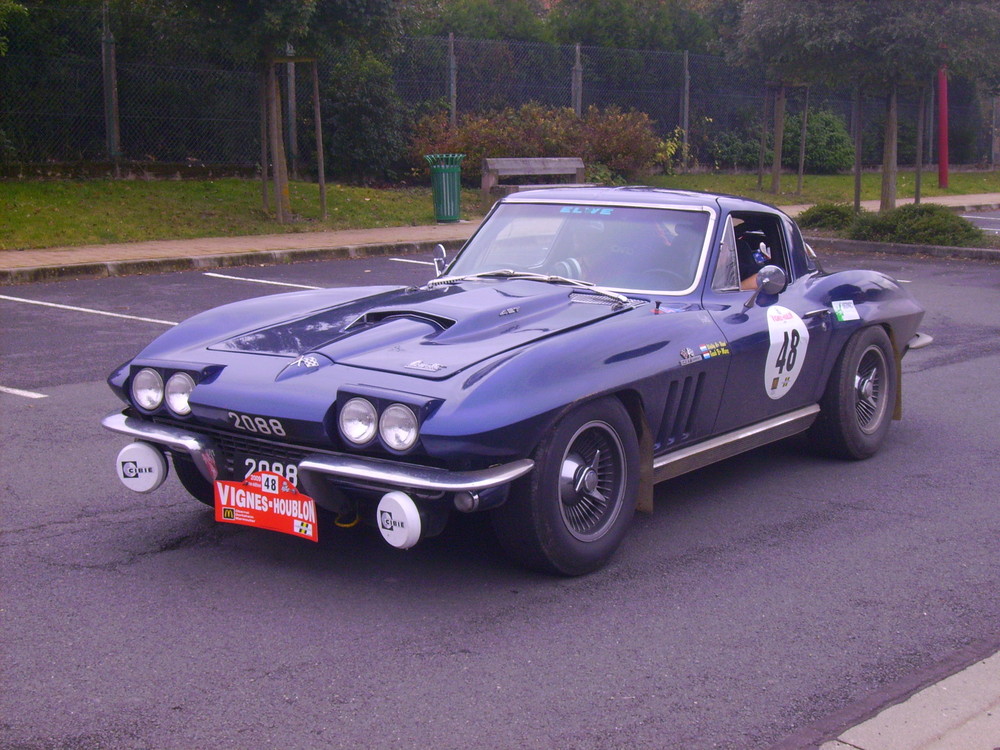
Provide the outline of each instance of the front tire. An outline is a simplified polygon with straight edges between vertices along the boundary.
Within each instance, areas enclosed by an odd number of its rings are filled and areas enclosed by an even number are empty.
[[[851,337],[838,358],[821,402],[821,412],[810,432],[810,438],[822,452],[842,458],[858,460],[870,457],[879,450],[889,429],[896,398],[898,365],[888,336],[881,326],[872,326],[858,331]]]
[[[540,571],[570,576],[582,575],[602,567],[621,544],[635,509],[639,476],[639,449],[635,430],[625,407],[615,398],[605,398],[582,406],[567,414],[542,441],[534,453],[536,469],[513,487],[510,499],[493,513],[493,520],[498,538],[511,556],[525,566]]]

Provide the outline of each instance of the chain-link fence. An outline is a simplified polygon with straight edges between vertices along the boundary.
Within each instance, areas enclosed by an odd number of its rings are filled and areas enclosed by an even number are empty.
[[[128,39],[129,25],[113,16],[104,29],[99,11],[79,9],[57,22],[76,29],[66,43],[43,55],[34,48],[45,46],[11,36],[10,53],[0,59],[0,163],[44,171],[44,165],[122,160],[138,164],[230,165],[253,168],[260,155],[259,74],[256,70],[199,62],[177,52],[144,48]],[[763,72],[734,67],[718,56],[473,39],[404,38],[390,61],[396,94],[411,124],[426,111],[450,111],[453,116],[519,106],[528,102],[579,109],[616,107],[648,113],[661,137],[683,128],[693,161],[714,166],[748,166],[746,154],[755,153],[769,94]],[[981,164],[990,160],[991,128],[988,106],[967,86],[952,99],[952,161]],[[302,74],[291,88],[282,75],[283,85],[309,106],[286,107],[286,131],[308,142],[312,111],[308,76]],[[864,101],[865,162],[879,163],[883,104],[873,99]],[[852,94],[813,87],[809,94],[809,110],[828,109],[850,126]],[[906,141],[915,128],[916,102],[902,99],[900,163],[913,163],[914,147]],[[330,72],[335,61],[320,61],[324,92],[337,85]],[[789,91],[788,113],[802,111],[804,89]],[[290,144],[288,152],[310,158],[314,150],[305,142],[302,149]],[[327,153],[328,162],[335,167],[339,154]]]

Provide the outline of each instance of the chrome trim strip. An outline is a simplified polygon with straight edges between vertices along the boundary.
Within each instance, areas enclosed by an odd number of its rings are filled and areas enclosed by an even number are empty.
[[[318,473],[358,482],[368,486],[400,487],[413,490],[438,492],[481,491],[506,484],[530,472],[535,465],[531,459],[521,459],[509,463],[475,471],[455,472],[439,468],[399,463],[382,459],[337,455],[326,455],[316,454],[307,457],[299,463],[299,472],[304,473]]]
[[[481,470],[460,472],[381,459],[337,454],[311,454],[298,463],[300,474],[316,473],[340,478],[365,487],[399,488],[427,492],[478,492],[506,484],[525,475],[533,469],[535,463],[527,458]],[[108,430],[134,438],[161,445],[177,451],[189,453],[206,479],[213,482],[218,475],[214,470],[216,445],[210,438],[179,428],[160,424],[114,411],[102,420],[102,425]]]
[[[102,426],[110,431],[148,442],[168,447],[176,451],[188,453],[201,474],[208,482],[213,482],[219,477],[215,456],[216,444],[209,438],[183,429],[165,425],[160,425],[138,417],[129,416],[122,412],[113,412],[102,419]]]
[[[820,411],[818,404],[812,405],[766,420],[664,455],[653,460],[653,482],[657,483],[703,467],[746,451],[790,436],[808,429]]]
[[[138,439],[163,445],[172,449],[192,454],[212,450],[216,447],[210,438],[178,428],[165,425],[159,425],[144,419],[127,415],[121,412],[113,412],[102,419],[101,425],[110,431]]]

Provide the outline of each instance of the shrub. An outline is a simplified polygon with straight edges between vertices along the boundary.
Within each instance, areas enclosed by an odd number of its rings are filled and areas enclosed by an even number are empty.
[[[510,108],[495,112],[462,115],[457,128],[451,128],[446,113],[428,115],[418,121],[410,146],[410,162],[416,173],[422,174],[425,167],[423,155],[433,153],[464,153],[463,175],[466,180],[474,181],[480,178],[483,159],[489,157],[553,157],[580,156],[588,167],[602,165],[616,178],[623,176],[633,177],[649,170],[664,153],[663,143],[656,138],[647,114],[637,112],[623,112],[615,107],[603,111],[592,107],[579,119],[570,108],[548,108],[533,102],[516,109]]]
[[[805,210],[796,218],[800,227],[839,230],[847,229],[854,222],[856,215],[853,206],[847,204],[831,203],[819,203]]]
[[[934,204],[918,204],[905,206],[880,214],[864,214],[857,217],[850,230],[850,239],[911,244],[924,244],[950,246],[973,246],[984,242],[985,236],[981,230],[946,207]]]
[[[826,110],[817,110],[809,112],[807,119],[805,162],[805,170],[811,174],[831,174],[850,169],[854,161],[854,145],[843,121],[838,115]],[[782,152],[782,163],[787,168],[798,170],[800,136],[801,132],[801,115],[794,115],[786,118]]]
[[[406,155],[405,107],[395,91],[392,68],[369,52],[350,51],[332,67],[330,78],[333,82],[325,91],[323,116],[325,155],[328,169],[332,174],[361,181],[395,177]]]
[[[646,113],[635,111],[624,113],[617,106],[603,110],[590,106],[582,119],[582,135],[583,156],[585,163],[594,162],[606,165],[614,174],[630,179],[649,172],[656,160],[661,144],[653,132],[652,122]],[[571,156],[580,154],[566,153]]]
[[[760,138],[731,131],[724,131],[711,140],[707,147],[707,152],[717,168],[746,169],[756,169],[759,161]],[[772,153],[769,148],[765,155],[766,163],[770,163]]]

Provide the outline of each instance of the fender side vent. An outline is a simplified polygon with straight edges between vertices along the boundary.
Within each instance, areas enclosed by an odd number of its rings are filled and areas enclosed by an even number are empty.
[[[657,442],[664,448],[686,440],[691,433],[705,378],[705,373],[701,372],[696,375],[672,381],[669,386],[664,412],[664,416]]]

